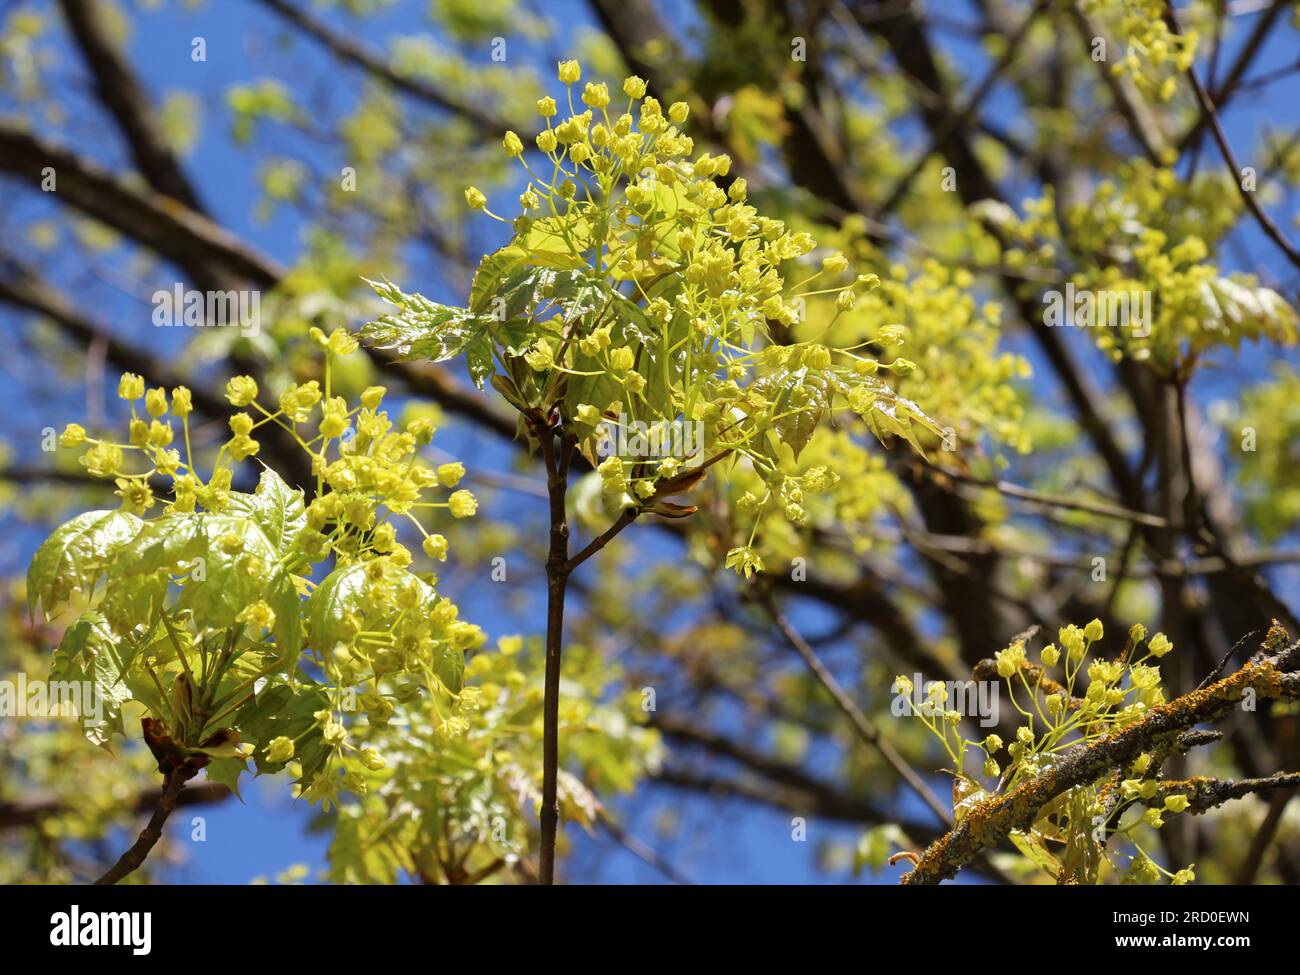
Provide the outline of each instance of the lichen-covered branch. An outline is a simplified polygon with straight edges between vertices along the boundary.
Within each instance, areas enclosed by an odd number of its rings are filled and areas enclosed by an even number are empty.
[[[1075,746],[1062,754],[1059,761],[1008,793],[977,803],[955,828],[930,846],[921,856],[914,870],[903,877],[903,884],[933,884],[952,877],[983,850],[1006,839],[1013,830],[1028,830],[1048,803],[1073,788],[1090,783],[1123,767],[1142,753],[1166,748],[1197,725],[1222,719],[1251,692],[1259,699],[1293,699],[1300,696],[1300,641],[1277,650],[1276,640],[1268,641],[1263,651],[1234,673],[1214,683],[1152,708],[1148,716],[1097,740]],[[1246,788],[1244,794],[1258,790],[1235,783],[1206,789],[1204,801],[1233,799],[1232,789]]]

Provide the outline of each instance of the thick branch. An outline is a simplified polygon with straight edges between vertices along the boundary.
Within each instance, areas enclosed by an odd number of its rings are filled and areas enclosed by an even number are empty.
[[[34,825],[42,819],[69,811],[70,807],[68,801],[52,796],[46,796],[9,803],[0,803],[0,830]],[[227,787],[213,782],[204,782],[183,790],[178,797],[176,808],[215,803],[223,800],[232,794]],[[131,804],[133,814],[143,814],[156,808],[162,796],[161,790],[154,788],[138,793]]]
[[[93,0],[59,0],[64,17],[95,79],[96,93],[115,119],[128,141],[134,161],[142,174],[155,189],[170,196],[195,212],[204,212],[198,196],[158,125],[150,101],[127,62],[111,39],[103,17],[103,5]]]
[[[74,207],[175,261],[198,282],[214,287],[233,287],[238,281],[269,288],[283,276],[283,269],[208,219],[167,197],[132,187],[112,173],[66,149],[8,123],[0,122],[0,172],[7,172],[39,190],[45,188],[47,176],[53,176],[55,193]]]
[[[1073,788],[1090,783],[1111,770],[1119,768],[1144,751],[1157,748],[1200,723],[1218,720],[1234,708],[1249,689],[1261,698],[1292,698],[1300,696],[1300,676],[1293,672],[1300,661],[1300,642],[1273,656],[1259,656],[1227,678],[1152,709],[1147,717],[1091,743],[1082,743],[1068,750],[1047,770],[1008,793],[980,804],[954,829],[925,851],[915,869],[902,879],[907,884],[934,884],[952,876],[984,849],[1005,839],[1013,830],[1029,828],[1047,803]]]

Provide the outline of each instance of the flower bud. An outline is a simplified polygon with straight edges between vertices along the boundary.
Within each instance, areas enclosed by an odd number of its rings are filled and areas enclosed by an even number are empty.
[[[118,391],[119,398],[126,400],[135,400],[144,395],[144,380],[139,376],[132,373],[122,374],[119,384]]]
[[[457,519],[473,516],[477,510],[477,501],[473,494],[467,490],[462,489],[455,492],[449,497],[449,511]]]
[[[560,61],[558,67],[558,76],[560,81],[566,85],[573,84],[579,81],[581,77],[581,69],[578,61],[574,60]]]
[[[272,740],[266,749],[267,761],[273,764],[285,763],[295,755],[295,746],[293,741],[285,736],[278,736]]]
[[[60,445],[64,447],[75,447],[80,445],[86,441],[87,437],[86,432],[83,427],[75,423],[69,423],[65,428],[59,439]]]

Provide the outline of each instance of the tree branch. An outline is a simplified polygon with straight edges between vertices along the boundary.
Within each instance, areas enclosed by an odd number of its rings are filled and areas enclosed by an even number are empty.
[[[1194,65],[1189,65],[1186,73],[1191,84],[1204,117],[1231,173],[1232,181],[1244,203],[1250,211],[1265,234],[1285,255],[1295,267],[1300,268],[1300,254],[1285,236],[1255,198],[1255,193],[1245,188],[1241,167],[1228,141],[1219,119],[1215,106],[1201,81]],[[1174,34],[1181,34],[1181,28],[1171,0],[1166,0],[1165,16]]]
[[[164,777],[164,787],[150,820],[135,842],[108,871],[95,881],[95,885],[113,885],[139,867],[160,839],[166,822],[178,804],[179,796],[187,780],[196,773],[184,767],[167,772]]]
[[[1090,743],[1081,743],[1065,751],[1051,767],[1010,792],[978,805],[959,825],[925,851],[914,869],[902,879],[905,884],[934,884],[951,877],[982,850],[1007,838],[1013,830],[1030,828],[1044,805],[1071,789],[1092,782],[1109,771],[1121,767],[1141,753],[1158,747],[1201,723],[1219,720],[1235,707],[1249,689],[1261,698],[1300,698],[1300,675],[1294,672],[1300,664],[1300,641],[1273,655],[1260,654],[1229,677],[1152,709],[1147,717]]]
[[[213,222],[170,198],[132,187],[112,173],[66,149],[7,122],[0,122],[0,171],[9,173],[39,190],[52,169],[57,195],[78,209],[173,260],[204,287],[232,287],[241,282],[266,287],[273,286],[285,273],[280,265],[249,247]]]
[[[435,107],[454,113],[487,132],[502,135],[511,127],[500,119],[467,101],[452,95],[421,79],[400,73],[387,64],[381,56],[370,51],[361,44],[338,32],[288,0],[257,0],[260,4],[317,41],[340,60],[357,66],[401,91]],[[519,133],[526,144],[533,140],[535,133]]]
[[[196,212],[205,212],[196,192],[158,126],[149,99],[110,37],[103,16],[103,5],[93,0],[59,0],[64,17],[87,65],[95,78],[96,93],[127,138],[135,164],[151,185]]]
[[[759,584],[751,588],[758,601],[790,646],[798,655],[814,677],[830,695],[838,708],[848,719],[858,737],[876,750],[901,779],[919,796],[941,821],[951,826],[954,822],[951,810],[939,800],[921,777],[890,743],[881,738],[862,712],[807,642],[778,608],[770,592]]]

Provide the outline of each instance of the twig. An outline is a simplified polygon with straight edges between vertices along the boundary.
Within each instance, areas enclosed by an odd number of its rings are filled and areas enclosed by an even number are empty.
[[[261,4],[312,37],[339,59],[352,64],[381,79],[404,93],[463,117],[485,131],[503,134],[508,127],[502,120],[457,97],[451,95],[418,78],[403,74],[395,70],[381,58],[347,36],[336,31],[287,0],[258,0]],[[531,141],[534,133],[520,135],[526,143]]]
[[[1027,14],[1014,33],[1007,41],[1006,48],[997,63],[988,70],[964,104],[951,110],[931,127],[931,145],[897,182],[873,215],[879,220],[892,211],[902,199],[911,185],[924,169],[930,157],[941,148],[955,130],[973,116],[1004,72],[1014,61],[1029,30],[1046,5],[1043,0],[1039,0]]]
[[[787,641],[804,662],[812,674],[831,696],[838,708],[849,720],[858,736],[878,751],[884,759],[942,821],[950,825],[954,822],[952,812],[938,799],[920,776],[887,741],[883,740],[862,712],[808,644],[778,608],[770,592],[763,585],[755,585],[754,590],[758,601]]]
[[[1228,141],[1219,119],[1216,108],[1200,79],[1193,64],[1189,66],[1186,72],[1204,116],[1231,172],[1233,182],[1246,206],[1254,216],[1267,237],[1282,251],[1293,265],[1300,269],[1300,254],[1282,233],[1272,219],[1262,208],[1251,191],[1246,189],[1241,178],[1241,167]],[[1165,16],[1171,30],[1176,34],[1181,34],[1181,29],[1171,0],[1166,0]]]
[[[1161,781],[1154,797],[1141,800],[1148,805],[1161,806],[1166,796],[1185,795],[1189,800],[1188,809],[1195,813],[1202,813],[1235,799],[1276,789],[1290,789],[1300,787],[1300,773],[1277,773],[1271,776],[1236,780],[1199,777],[1180,781]]]
[[[112,885],[140,867],[161,837],[163,828],[167,820],[176,807],[179,796],[187,780],[197,774],[192,770],[181,768],[165,773],[163,791],[148,823],[135,842],[108,871],[95,881],[95,885]]]
[[[594,538],[579,552],[567,561],[567,570],[571,572],[588,559],[602,549],[616,536],[635,521],[639,513],[636,508],[626,508],[614,522],[603,532]]]
[[[616,841],[630,853],[662,874],[673,883],[685,886],[691,885],[691,881],[667,860],[646,844],[632,835],[611,815],[603,809],[599,815],[599,823],[611,836]]]
[[[932,475],[940,475],[975,486],[990,488],[1010,497],[1037,504],[1068,509],[1131,522],[1154,528],[1164,528],[1169,525],[1168,521],[1161,517],[1105,503],[1085,501],[1031,490],[1006,481],[983,479],[931,463],[925,465]]]

